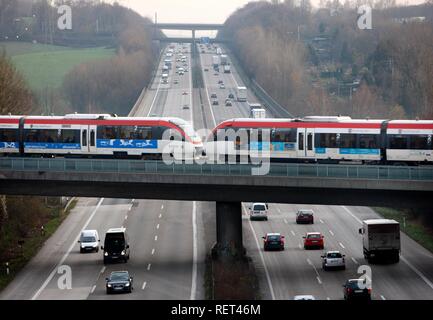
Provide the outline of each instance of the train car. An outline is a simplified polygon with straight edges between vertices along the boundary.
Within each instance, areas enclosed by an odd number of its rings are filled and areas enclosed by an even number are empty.
[[[433,134],[433,120],[418,120],[414,121],[402,120],[397,120],[395,121],[389,121],[387,128],[387,141],[386,160],[393,162],[413,162],[418,163],[433,162],[433,144],[432,140]]]
[[[19,151],[20,146],[19,139],[20,141],[19,134],[20,116],[14,116],[11,115],[7,116],[0,116],[0,154],[19,154],[20,150]]]
[[[188,122],[178,118],[162,118],[118,117],[107,114],[70,114],[63,117],[47,117],[41,116],[11,117],[15,122],[14,132],[19,138],[18,142],[20,155],[69,156],[84,156],[91,157],[161,159],[163,154],[170,155],[176,159],[183,160],[201,155],[203,147],[201,140]],[[13,122],[2,117],[0,121],[0,129],[7,121]]]
[[[377,164],[391,162],[427,162],[432,161],[432,137],[433,121],[396,121],[361,119],[352,119],[348,117],[319,117],[315,116],[298,119],[231,119],[223,122],[214,129],[205,146],[206,152],[210,158],[220,161],[233,160],[235,156],[237,160],[249,158],[261,158],[268,157],[273,161],[334,163],[349,162]],[[395,134],[406,135],[409,139],[404,141],[399,137],[394,137]],[[255,137],[249,135],[253,132],[257,133]],[[267,139],[265,132],[269,135]]]

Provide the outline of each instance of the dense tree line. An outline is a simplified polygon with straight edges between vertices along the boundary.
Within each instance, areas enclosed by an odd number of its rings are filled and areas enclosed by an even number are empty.
[[[433,104],[433,4],[408,7],[395,7],[395,1],[390,0],[370,1],[321,1],[321,9],[311,10],[308,0],[301,1],[300,5],[295,6],[292,0],[270,2],[263,1],[250,3],[237,11],[226,21],[225,28],[219,36],[232,40],[232,49],[242,63],[248,75],[256,79],[264,88],[293,114],[298,115],[346,114],[358,117],[375,117],[398,118],[431,117]],[[358,16],[357,9],[363,2],[373,6],[373,28],[369,30],[360,30],[357,25]],[[414,14],[426,17],[424,21],[402,21],[401,18],[411,18]]]

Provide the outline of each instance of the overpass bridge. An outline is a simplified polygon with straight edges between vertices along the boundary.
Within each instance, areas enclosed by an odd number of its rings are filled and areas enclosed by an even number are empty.
[[[216,201],[217,242],[221,252],[234,245],[242,251],[242,217],[241,202],[260,202],[302,204],[404,207],[413,208],[432,208],[433,190],[433,167],[409,167],[387,166],[290,164],[271,164],[268,175],[252,175],[253,165],[227,164],[174,164],[168,165],[161,161],[83,159],[3,158],[0,162],[0,194],[14,195],[97,197],[202,201]]]
[[[154,36],[152,40],[157,40],[163,42],[178,42],[195,43],[196,39],[196,31],[201,31],[220,30],[225,26],[222,24],[216,24],[194,23],[155,23],[149,26],[153,27],[154,29],[169,30],[188,30],[192,32],[192,38],[188,38],[158,37]],[[211,42],[227,43],[228,41],[224,39],[211,39]]]

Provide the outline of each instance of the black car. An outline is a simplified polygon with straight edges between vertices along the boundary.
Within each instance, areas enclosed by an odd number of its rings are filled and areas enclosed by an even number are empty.
[[[309,210],[301,209],[296,213],[296,223],[299,224],[303,223],[314,224],[314,214],[313,210]]]
[[[264,251],[273,250],[284,250],[284,241],[285,237],[278,233],[269,233],[265,236],[261,238],[264,240]]]
[[[234,98],[234,94],[232,93],[231,92],[228,96],[229,99],[233,99]]]
[[[347,300],[354,300],[356,299],[371,300],[371,288],[368,287],[367,283],[364,282],[364,279],[350,279],[343,285],[343,289],[344,299]]]
[[[129,275],[129,271],[116,271],[111,273],[109,278],[106,278],[106,293],[108,294],[116,292],[124,292],[131,293],[133,289],[133,277]]]

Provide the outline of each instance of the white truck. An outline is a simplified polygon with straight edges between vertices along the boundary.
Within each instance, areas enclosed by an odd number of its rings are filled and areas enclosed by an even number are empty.
[[[220,56],[212,56],[212,64],[214,68],[217,68],[219,65],[219,60],[220,62],[219,57]]]
[[[217,55],[221,55],[222,53],[222,49],[218,47],[216,50]]]
[[[363,250],[365,259],[369,261],[374,258],[378,259],[383,258],[390,260],[396,263],[399,261],[400,252],[401,248],[400,243],[400,226],[398,221],[386,219],[372,219],[363,221],[363,227],[359,229],[359,233],[363,236]]]
[[[228,57],[227,55],[221,55],[220,57],[221,65],[227,65],[229,64]]]
[[[237,101],[242,102],[246,102],[247,100],[247,89],[248,88],[239,86],[237,89]]]
[[[224,71],[224,73],[231,73],[231,70],[230,65],[224,65],[223,69]]]
[[[266,118],[266,110],[263,108],[262,107],[260,103],[248,103],[250,108],[250,117],[256,119],[262,118]]]

